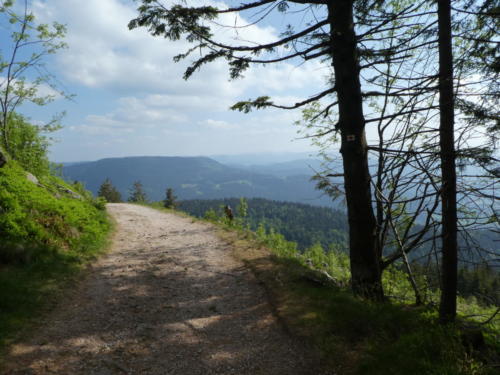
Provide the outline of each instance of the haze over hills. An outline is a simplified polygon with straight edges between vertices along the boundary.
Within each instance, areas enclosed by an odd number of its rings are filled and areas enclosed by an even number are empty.
[[[230,165],[233,167],[246,170],[251,172],[265,174],[270,174],[279,177],[284,177],[302,175],[311,176],[317,172],[322,170],[322,163],[320,160],[312,159],[299,159],[297,160],[267,164],[238,165]]]
[[[315,157],[313,153],[309,152],[276,152],[272,153],[268,152],[264,152],[260,153],[250,153],[226,155],[208,155],[208,157],[228,166],[243,166],[247,167],[252,166],[260,166],[283,163],[292,162],[299,160],[303,160],[307,159],[311,160]]]
[[[84,182],[86,188],[96,194],[104,179],[109,178],[125,199],[134,181],[141,181],[150,200],[164,200],[166,188],[173,188],[179,199],[211,199],[233,197],[255,197],[325,206],[335,206],[334,202],[315,189],[314,182],[309,181],[313,171],[306,175],[307,165],[296,169],[303,174],[278,173],[275,175],[271,173],[259,173],[257,168],[248,167],[244,169],[228,166],[207,157],[127,157],[104,159],[92,162],[85,162],[63,166],[63,177],[68,180]],[[288,170],[294,170],[287,164]]]

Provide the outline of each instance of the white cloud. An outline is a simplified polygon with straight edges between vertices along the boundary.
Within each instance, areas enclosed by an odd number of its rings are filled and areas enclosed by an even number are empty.
[[[206,119],[208,120],[198,122],[202,125],[212,129],[219,129],[232,130],[236,129],[236,125],[228,123],[227,121],[220,120]]]
[[[172,61],[173,57],[189,48],[186,42],[169,42],[162,38],[154,38],[142,29],[130,31],[127,26],[129,21],[137,15],[132,2],[126,3],[116,0],[88,0],[84,2],[76,0],[54,0],[49,3],[36,1],[34,5],[37,16],[43,22],[57,21],[67,23],[68,29],[67,41],[69,49],[58,54],[58,62],[66,77],[72,81],[94,88],[105,87],[129,93],[136,92],[189,93],[195,91],[201,93],[211,92],[216,86],[218,94],[225,93],[233,95],[239,91],[236,86],[227,84],[227,71],[224,62],[211,64],[204,69],[203,75],[198,75],[187,83],[181,79],[186,63],[176,64]]]
[[[134,129],[125,127],[117,127],[98,125],[94,125],[82,124],[78,126],[71,126],[68,128],[72,131],[83,134],[93,136],[98,136],[105,135],[114,137],[118,134],[129,134],[134,132]]]
[[[183,124],[188,121],[188,116],[184,114],[182,110],[178,110],[167,105],[163,106],[148,97],[142,100],[134,97],[126,97],[118,99],[118,107],[114,110],[108,113],[101,115],[90,114],[85,119],[85,123],[78,126],[74,126],[70,127],[71,130],[88,134],[112,134],[116,131],[122,132],[131,133],[138,129],[152,128]]]
[[[216,97],[215,92],[211,95],[207,94],[207,95],[165,95],[157,94],[147,95],[142,101],[145,105],[156,108],[159,107],[173,107],[180,111],[185,111],[190,112],[195,110],[212,111],[227,111],[229,107],[233,102],[230,98],[222,97]]]
[[[172,57],[187,50],[191,46],[185,41],[172,42],[162,38],[154,38],[143,29],[128,30],[128,22],[137,15],[135,2],[119,0],[33,0],[36,17],[43,22],[56,21],[67,24],[68,30],[66,41],[70,47],[56,55],[56,65],[63,77],[74,87],[82,113],[79,119],[72,119],[69,127],[70,141],[77,136],[101,137],[100,144],[114,142],[116,149],[106,149],[108,157],[112,151],[117,155],[136,154],[165,154],[166,150],[182,154],[219,153],[221,143],[231,148],[231,152],[267,151],[288,148],[296,129],[291,125],[298,116],[286,111],[259,111],[246,115],[229,111],[229,106],[242,99],[253,98],[260,95],[270,95],[275,102],[281,104],[292,104],[320,91],[328,70],[319,62],[311,62],[298,66],[289,64],[254,66],[247,71],[244,79],[229,82],[226,61],[219,61],[205,65],[187,81],[181,78],[189,61],[174,64]],[[247,26],[236,30],[218,28],[217,33],[227,43],[242,44],[255,40],[267,43],[276,40],[278,33],[274,28],[251,25],[243,18],[224,15],[218,22],[230,25]],[[98,106],[92,105],[92,101],[99,101],[101,96],[106,97]],[[69,159],[63,156],[57,157],[62,160]],[[77,92],[83,87],[83,95]],[[119,138],[121,142],[112,141]]]
[[[265,67],[259,66],[248,71],[245,76],[250,82],[254,82],[256,87],[262,92],[285,92],[291,90],[298,90],[306,88],[313,94],[319,93],[324,86],[329,70],[325,65],[317,61],[312,61],[303,64],[299,67],[286,63],[275,65],[270,65]]]
[[[285,91],[323,82],[320,63],[308,63],[298,67],[288,64],[283,64],[267,68],[257,67],[251,68],[246,74],[246,79],[229,83],[226,62],[218,61],[203,66],[201,72],[192,76],[187,82],[181,79],[188,62],[174,63],[171,58],[193,46],[185,41],[172,42],[162,38],[154,38],[144,29],[128,30],[127,23],[137,15],[133,2],[124,2],[117,0],[52,0],[48,3],[37,0],[34,5],[37,16],[44,22],[56,21],[67,23],[68,29],[67,41],[70,49],[60,52],[58,61],[67,78],[89,87],[106,87],[118,90],[122,93],[153,92],[164,94],[199,95],[215,95],[219,97],[234,97],[242,94],[243,90],[253,88]],[[271,27],[260,27],[256,25],[235,29],[218,27],[216,33],[225,41],[231,41],[235,44],[249,44],[251,40],[266,43],[276,40],[277,32]],[[225,14],[217,21],[222,24],[242,26],[249,24],[244,19]]]

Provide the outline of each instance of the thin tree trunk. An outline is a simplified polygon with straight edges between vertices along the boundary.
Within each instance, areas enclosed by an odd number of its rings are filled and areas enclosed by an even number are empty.
[[[350,258],[352,282],[352,287],[355,294],[378,300],[383,300],[383,292],[381,281],[380,259],[377,255],[376,236],[376,220],[373,212],[367,147],[365,133],[365,121],[363,113],[361,91],[359,75],[360,70],[357,54],[357,45],[353,19],[353,0],[337,0],[328,2],[329,19],[331,30],[331,46],[335,76],[335,85],[337,93],[339,106],[339,125],[341,132],[341,152],[343,159],[344,174],[349,226]]]
[[[412,272],[410,263],[409,262],[405,248],[404,243],[403,243],[395,225],[391,217],[388,218],[391,228],[398,243],[398,246],[400,250],[402,259],[405,266],[410,283],[414,291],[415,297],[415,305],[420,306],[423,301],[415,279]]]
[[[440,138],[440,150],[442,181],[441,195],[442,201],[442,287],[439,316],[442,323],[449,323],[454,321],[456,316],[457,272],[457,222],[456,199],[456,174],[454,140],[454,104],[453,81],[453,64],[451,26],[451,7],[450,0],[438,0],[439,50],[439,72]]]

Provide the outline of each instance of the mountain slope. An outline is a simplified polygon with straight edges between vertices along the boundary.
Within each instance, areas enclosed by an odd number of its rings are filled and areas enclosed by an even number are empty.
[[[317,159],[298,159],[290,161],[277,163],[273,163],[261,165],[257,164],[247,165],[239,165],[235,164],[231,166],[256,173],[270,174],[278,177],[297,176],[297,175],[312,176],[317,172],[323,170],[322,161]]]
[[[343,211],[325,207],[320,207],[297,203],[274,201],[258,198],[248,199],[247,217],[244,222],[249,224],[252,230],[257,230],[260,223],[268,230],[272,229],[282,234],[289,241],[296,242],[300,250],[304,250],[316,243],[320,243],[324,249],[329,249],[332,244],[344,249],[347,242],[347,216]],[[233,208],[235,216],[239,216],[238,207],[241,203],[235,198],[208,200],[187,200],[179,202],[178,208],[196,217],[204,217],[205,213],[211,209],[223,216],[224,212],[219,208],[228,205]]]
[[[65,166],[63,170],[64,179],[84,182],[87,188],[94,193],[98,192],[99,187],[106,178],[110,178],[124,198],[128,196],[128,192],[134,181],[140,180],[150,200],[159,200],[164,199],[166,187],[172,187],[179,199],[209,199],[231,197],[258,197],[276,200],[300,202],[316,205],[333,205],[330,199],[314,189],[314,183],[309,181],[310,176],[302,175],[281,177],[244,170],[227,166],[206,157],[128,157],[124,158],[113,158]]]

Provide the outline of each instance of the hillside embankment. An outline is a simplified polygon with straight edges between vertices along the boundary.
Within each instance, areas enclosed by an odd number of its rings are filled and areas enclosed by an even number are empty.
[[[109,254],[96,263],[86,278],[47,318],[30,340],[13,345],[2,374],[258,374],[321,374],[318,362],[301,343],[290,337],[274,316],[263,289],[253,275],[242,263],[231,256],[230,248],[215,235],[215,230],[210,225],[138,205],[120,204],[108,204],[108,211],[117,223],[117,231]]]

